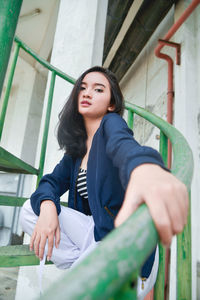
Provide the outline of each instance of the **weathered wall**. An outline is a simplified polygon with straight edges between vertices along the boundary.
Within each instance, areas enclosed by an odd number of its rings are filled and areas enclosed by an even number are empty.
[[[198,7],[188,20],[184,23],[171,40],[181,44],[181,66],[174,65],[174,86],[175,90],[174,109],[174,124],[182,133],[188,141],[193,152],[195,165],[194,176],[192,186],[192,204],[191,208],[192,216],[192,274],[193,278],[192,287],[193,299],[200,299],[200,294],[196,295],[196,291],[198,287],[196,283],[197,277],[197,270],[196,269],[197,263],[200,259],[200,240],[199,236],[200,226],[199,218],[200,206],[199,200],[200,188],[199,165],[200,161],[200,80],[200,7]],[[135,62],[121,81],[121,86],[126,100],[143,107],[163,118],[166,119],[167,107],[167,63],[164,61],[155,57],[154,52],[158,39],[163,38],[165,34],[192,1],[180,0],[174,9],[172,8],[155,32]],[[156,139],[159,134],[159,130],[155,129],[147,122],[136,116],[134,130],[135,137],[140,143],[152,146],[158,149],[159,140]],[[170,300],[176,300],[176,250],[175,252],[176,243],[175,238],[172,245],[172,259],[170,275]],[[175,50],[165,47],[163,52],[169,54],[175,58]]]
[[[10,96],[9,101],[4,128],[2,139],[2,146],[17,156],[21,156],[21,151],[25,133],[28,115],[28,112],[30,104],[33,86],[33,83],[35,79],[35,70],[27,63],[19,57],[16,69]]]
[[[126,101],[130,102],[143,107],[165,119],[166,119],[166,98],[167,78],[166,65],[164,61],[158,59],[154,54],[154,50],[157,44],[157,40],[165,34],[173,23],[173,10],[172,8],[166,17],[154,33],[145,47],[123,78],[120,83]],[[156,148],[158,148],[158,141],[157,136],[160,132],[153,128],[151,124],[136,116],[135,118],[134,133],[136,139],[142,144],[147,144]],[[171,49],[165,49],[166,53],[172,53]]]

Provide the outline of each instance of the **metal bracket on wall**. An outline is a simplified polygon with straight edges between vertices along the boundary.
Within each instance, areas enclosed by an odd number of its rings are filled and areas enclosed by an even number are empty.
[[[176,64],[179,65],[181,64],[181,44],[177,43],[162,39],[159,39],[158,42],[165,45],[170,46],[176,49]]]

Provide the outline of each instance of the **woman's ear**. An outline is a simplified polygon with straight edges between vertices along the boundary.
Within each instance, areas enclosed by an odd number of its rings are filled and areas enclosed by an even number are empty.
[[[113,104],[108,107],[108,111],[112,112],[113,111],[115,110],[115,105]]]

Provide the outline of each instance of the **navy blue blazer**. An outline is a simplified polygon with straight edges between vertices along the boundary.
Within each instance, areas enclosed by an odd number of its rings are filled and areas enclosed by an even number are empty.
[[[139,145],[133,137],[133,132],[128,127],[124,119],[115,113],[109,113],[103,117],[100,126],[94,136],[88,159],[87,170],[87,180],[88,198],[90,210],[94,219],[95,226],[94,231],[95,240],[98,241],[108,234],[114,227],[114,219],[118,212],[123,202],[125,192],[132,170],[143,163],[151,163],[159,165],[163,168],[165,168],[164,164],[160,155],[157,151],[149,147]],[[39,216],[41,201],[48,199],[52,200],[56,206],[58,214],[60,213],[60,196],[69,190],[68,205],[69,207],[84,213],[84,208],[83,201],[76,189],[76,181],[82,158],[73,159],[69,156],[65,154],[62,160],[57,164],[52,173],[44,176],[41,180],[37,189],[31,197],[31,204],[34,212]]]

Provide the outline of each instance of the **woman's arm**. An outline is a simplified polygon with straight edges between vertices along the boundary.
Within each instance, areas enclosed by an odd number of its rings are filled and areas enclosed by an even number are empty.
[[[58,165],[57,164],[52,173],[44,176],[41,180],[37,189],[31,197],[31,204],[34,212],[39,216],[31,238],[30,246],[30,250],[34,250],[36,255],[41,259],[43,258],[44,250],[47,241],[48,239],[48,250],[47,257],[48,261],[51,258],[55,236],[55,246],[58,247],[60,239],[60,230],[59,226],[58,215],[60,212],[60,196],[66,192],[69,188],[70,184],[70,177],[72,164],[72,160],[69,156],[65,155]]]
[[[70,156],[64,155],[62,159],[56,166],[51,174],[47,174],[43,176],[36,191],[32,194],[30,199],[32,208],[35,214],[39,216],[40,212],[40,206],[42,202],[43,201],[47,199],[53,201],[56,207],[58,215],[60,212],[60,197],[69,189],[70,185],[70,180],[72,164],[72,160]]]
[[[108,156],[112,161],[113,165],[118,168],[120,180],[123,187],[126,190],[132,171],[139,166],[146,163],[151,164],[149,163],[158,165],[167,170],[159,153],[154,149],[150,147],[145,146],[141,146],[133,137],[133,132],[128,127],[125,121],[118,114],[110,113],[104,117],[102,127],[103,125],[103,130],[106,147],[106,152]]]
[[[180,182],[177,178],[170,173],[166,171],[159,166],[152,164],[143,164],[134,169],[131,174],[129,182],[127,187],[123,204],[115,220],[115,226],[117,227],[127,219],[138,207],[141,203],[146,203],[147,205],[158,232],[162,243],[166,246],[170,245],[173,235],[180,233],[183,229],[187,222],[188,207],[189,205],[187,189],[185,185]]]
[[[109,114],[104,117],[103,127],[106,144],[106,148],[107,154],[114,164],[119,170],[119,174],[122,185],[126,191],[123,205],[116,218],[115,225],[118,226],[132,214],[141,203],[146,203],[150,211],[150,213],[157,229],[162,242],[166,245],[170,244],[173,235],[181,232],[187,220],[188,204],[188,196],[186,187],[166,169],[159,153],[155,150],[149,147],[139,145],[132,136],[132,132],[128,127],[124,120],[118,114]]]
[[[55,204],[50,200],[46,200],[41,203],[40,210],[40,214],[32,235],[30,243],[30,250],[32,251],[34,247],[34,249],[36,256],[38,256],[40,260],[43,258],[45,246],[48,239],[48,245],[47,260],[50,260],[52,253],[54,241],[54,236],[55,238],[55,246],[58,248],[60,240],[60,230],[57,212]]]

